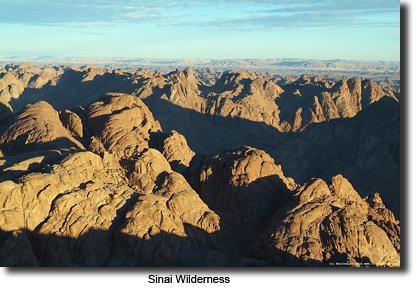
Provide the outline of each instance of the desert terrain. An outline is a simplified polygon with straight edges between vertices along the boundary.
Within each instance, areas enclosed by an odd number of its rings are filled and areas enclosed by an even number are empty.
[[[118,66],[115,58],[108,65],[60,63],[55,59],[31,59],[36,62],[6,63],[0,72],[0,266],[84,266],[93,267],[148,266],[284,267],[373,266],[400,267],[400,63],[357,63],[340,61],[326,62],[281,59],[233,63],[182,60],[158,64],[157,60],[133,59]]]

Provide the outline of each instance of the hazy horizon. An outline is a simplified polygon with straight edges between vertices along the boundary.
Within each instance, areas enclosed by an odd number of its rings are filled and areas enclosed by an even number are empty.
[[[369,62],[388,62],[401,63],[400,59],[398,60],[392,60],[370,59],[363,59],[329,58],[319,58],[297,57],[284,57],[280,56],[265,58],[248,58],[250,57],[242,58],[233,57],[225,58],[189,58],[183,57],[179,58],[167,57],[157,57],[135,56],[117,56],[105,55],[101,56],[87,55],[59,55],[23,54],[19,55],[13,54],[0,54],[0,62],[2,59],[2,57],[11,58],[51,58],[64,58],[71,59],[69,58],[103,59],[145,59],[176,60],[196,60],[200,61],[207,60],[274,60],[278,59],[282,60],[286,59],[295,60],[328,61],[336,61]]]
[[[276,57],[329,60],[333,59],[391,61],[400,61],[400,2],[396,0],[339,1],[269,0],[252,1],[238,0],[143,1],[139,2],[126,0],[114,2],[102,0],[92,1],[56,1],[42,0],[34,2],[22,0],[18,1],[0,0],[2,8],[0,12],[0,38],[11,40],[0,44],[0,55],[17,55],[22,56],[37,55],[58,57],[73,56],[104,57],[128,57],[178,59],[272,59]]]

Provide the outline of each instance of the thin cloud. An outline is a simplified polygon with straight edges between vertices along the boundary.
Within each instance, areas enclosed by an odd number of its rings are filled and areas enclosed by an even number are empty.
[[[100,25],[104,23],[109,23],[114,24],[130,22],[136,23],[153,22],[157,19],[162,19],[166,16],[159,7],[170,7],[161,5],[160,1],[139,2],[131,1],[84,1],[80,0],[74,1],[50,1],[46,0],[30,1],[12,0],[14,1],[0,1],[0,22],[10,24],[56,25],[66,24],[85,23]]]
[[[110,35],[106,33],[92,32],[86,32],[85,34],[89,35],[98,36],[107,36]]]
[[[290,13],[274,14],[272,13],[265,15],[258,14],[245,17],[230,19],[219,18],[206,21],[184,21],[173,24],[178,26],[221,27],[227,27],[240,30],[275,29],[302,29],[355,28],[399,28],[400,24],[399,20],[390,20],[373,18],[369,18],[368,14],[352,12],[337,13],[333,12],[320,13],[312,12],[303,12],[299,13]]]
[[[298,0],[294,1],[284,0],[259,0],[255,1],[239,0],[210,0],[166,1],[161,0],[143,1],[124,0],[120,1],[97,0],[54,1],[48,0],[29,1],[19,0],[0,0],[0,24],[13,24],[82,27],[113,25],[153,23],[163,26],[172,26],[219,27],[240,30],[295,28],[357,27],[361,25],[374,28],[380,28],[399,27],[400,2],[396,0],[346,0],[342,1],[328,0]],[[396,18],[391,16],[396,14]]]

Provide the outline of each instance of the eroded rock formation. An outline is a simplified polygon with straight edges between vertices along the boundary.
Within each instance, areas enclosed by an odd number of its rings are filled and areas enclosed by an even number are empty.
[[[161,152],[148,147],[149,133],[161,128],[141,100],[128,95],[106,95],[103,102],[92,104],[87,110],[87,124],[90,131],[104,148],[101,156],[80,147],[61,162],[44,167],[40,171],[25,175],[15,181],[9,180],[0,183],[0,189],[2,204],[0,225],[2,233],[2,248],[0,252],[4,266],[147,266],[207,264],[218,265],[218,261],[203,251],[215,253],[221,243],[216,241],[213,234],[220,229],[219,218],[199,197],[182,175],[173,171]],[[15,128],[26,114],[26,109],[10,128]],[[59,119],[56,111],[46,112],[37,109],[38,114],[51,114]],[[99,127],[96,119],[105,116],[104,126]],[[35,147],[27,147],[33,152],[44,153]],[[16,244],[26,248],[20,252],[20,246],[10,246]],[[25,137],[24,129],[21,134]]]
[[[70,132],[64,128],[59,118],[58,112],[50,105],[46,102],[40,101],[33,104],[27,105],[19,115],[15,119],[13,123],[2,135],[0,141],[2,145],[2,149],[5,154],[11,155],[23,152],[56,149],[66,148],[73,149],[84,149],[84,147],[79,141],[72,137]]]
[[[253,247],[253,257],[270,265],[285,266],[312,266],[325,265],[360,266],[364,265],[375,266],[400,266],[400,248],[397,244],[396,237],[400,236],[400,222],[396,221],[391,212],[380,206],[381,200],[377,194],[373,197],[361,198],[348,181],[338,174],[327,183],[320,179],[311,180],[297,189],[293,196],[293,200],[277,211],[269,226]],[[255,262],[251,260],[247,260],[248,264]]]

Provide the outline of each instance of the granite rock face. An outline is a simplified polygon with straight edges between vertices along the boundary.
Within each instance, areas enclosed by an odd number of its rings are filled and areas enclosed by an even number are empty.
[[[84,147],[79,141],[74,138],[68,130],[64,128],[59,118],[59,114],[54,108],[44,101],[40,101],[33,104],[27,105],[22,112],[15,119],[13,123],[2,135],[0,141],[4,154],[10,155],[24,152],[65,148],[84,149]]]
[[[291,178],[286,178],[283,173],[280,166],[276,165],[271,157],[266,152],[249,147],[244,147],[234,151],[221,152],[205,158],[200,166],[199,178],[195,186],[202,199],[212,208],[216,211],[220,212],[232,219],[234,223],[249,229],[254,229],[264,224],[264,219],[268,217],[277,207],[285,202],[291,196],[291,192],[297,186]]]
[[[147,107],[141,100],[130,95],[114,93],[108,93],[101,100],[92,104],[86,108],[87,125],[93,136],[97,137],[101,142],[106,150],[112,152],[120,158],[123,156],[129,157],[135,151],[137,147],[148,147],[151,135],[160,131],[161,129],[159,122],[154,120],[152,114]]]
[[[186,140],[184,136],[179,133],[175,131],[171,131],[169,135],[164,139],[163,144],[160,150],[164,156],[171,166],[173,170],[179,173],[184,173],[189,166],[195,154],[192,150],[188,145]]]
[[[81,119],[76,113],[72,112],[69,110],[65,110],[59,114],[60,119],[65,128],[71,132],[74,137],[78,137],[80,140],[84,135],[83,124]]]
[[[293,200],[277,211],[268,228],[254,245],[252,254],[254,258],[265,262],[270,265],[283,266],[326,266],[331,265],[354,266],[400,266],[400,249],[397,245],[396,239],[400,234],[400,222],[396,221],[391,212],[380,206],[381,200],[377,194],[373,197],[361,198],[346,179],[339,175],[331,179],[328,184],[319,179],[311,180],[303,185],[294,193]],[[379,207],[383,211],[377,214]],[[246,260],[250,263],[254,261]]]

